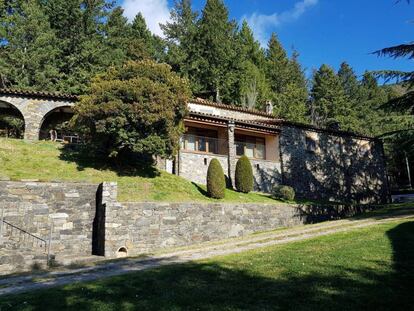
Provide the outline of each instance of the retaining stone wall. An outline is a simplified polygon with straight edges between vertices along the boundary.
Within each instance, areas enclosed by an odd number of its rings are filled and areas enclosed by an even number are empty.
[[[51,253],[57,255],[79,255],[83,256],[90,255],[92,250],[92,226],[95,215],[97,184],[37,182],[0,181],[0,215],[4,209],[4,220],[43,239],[48,240],[50,229],[52,224]],[[21,238],[15,231],[11,232],[9,226],[3,226],[4,240],[13,241],[17,247],[22,243]]]
[[[109,197],[117,186],[113,184],[104,184],[104,192],[107,196],[102,199],[106,206],[105,255],[111,257],[116,256],[117,251],[122,247],[128,248],[128,255],[135,255],[163,248],[189,245],[209,241],[241,236],[255,232],[305,223],[306,219],[302,211],[298,206],[280,203],[270,204],[248,204],[200,203],[156,203],[152,202],[144,203],[120,203]]]

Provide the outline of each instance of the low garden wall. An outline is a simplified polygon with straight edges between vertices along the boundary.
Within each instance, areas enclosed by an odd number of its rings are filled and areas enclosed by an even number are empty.
[[[78,183],[62,183],[27,181],[0,181],[0,217],[2,211],[4,220],[30,233],[46,240],[51,236],[51,254],[55,255],[57,260],[64,257],[88,256],[92,254],[113,257],[121,255],[136,255],[164,248],[183,246],[209,241],[241,236],[259,231],[340,218],[364,211],[366,207],[338,206],[332,207],[326,206],[287,204],[277,202],[270,204],[189,203],[139,202],[117,202],[117,183],[94,184]],[[3,226],[3,243],[0,243],[0,254],[11,251],[22,253],[20,236],[7,231],[7,226]],[[8,261],[6,268],[1,266],[7,264],[0,261],[0,273],[17,271],[17,267]]]
[[[163,248],[189,245],[209,241],[241,236],[255,232],[277,228],[283,226],[291,226],[301,224],[305,218],[298,206],[283,203],[267,204],[191,203],[178,203],[146,202],[121,203],[116,201],[116,183],[104,183],[103,190],[103,203],[106,207],[105,238],[105,255],[111,257],[117,255],[117,250],[126,249],[129,255],[135,255]]]
[[[29,233],[47,241],[51,238],[51,253],[58,255],[84,255],[91,254],[92,246],[92,231],[96,205],[97,184],[40,182],[34,181],[0,181],[0,216],[9,223]],[[28,235],[9,225],[3,224],[3,239],[14,243],[16,248],[27,246]]]

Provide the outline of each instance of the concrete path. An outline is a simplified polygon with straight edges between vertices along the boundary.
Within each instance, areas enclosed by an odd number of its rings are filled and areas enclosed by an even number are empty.
[[[308,239],[340,232],[344,232],[360,228],[401,220],[414,220],[414,215],[410,214],[408,215],[401,215],[380,217],[361,219],[353,219],[334,221],[313,225],[301,226],[288,229],[271,231],[252,235],[241,238],[232,239],[202,244],[196,246],[177,249],[157,254],[147,258],[127,258],[123,260],[107,263],[103,262],[99,265],[66,271],[53,271],[40,274],[12,277],[0,279],[0,295],[16,294],[18,293],[64,285],[76,282],[82,282],[95,280],[158,267],[171,264],[181,263],[209,258],[216,256],[238,253],[258,248]]]

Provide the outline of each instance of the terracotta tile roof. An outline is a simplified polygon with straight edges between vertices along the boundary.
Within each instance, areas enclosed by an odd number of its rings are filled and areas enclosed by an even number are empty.
[[[74,95],[58,93],[47,92],[39,91],[21,90],[4,88],[0,88],[0,94],[7,95],[12,95],[23,96],[39,98],[57,99],[70,100],[78,100],[78,96]]]
[[[230,121],[232,121],[238,126],[244,127],[259,128],[265,131],[272,132],[279,131],[281,127],[276,124],[272,124],[261,122],[263,120],[244,120],[226,117],[206,113],[196,112],[190,112],[189,116],[186,118],[192,120],[204,121],[208,121],[213,123],[226,124]]]
[[[313,131],[330,133],[331,134],[341,136],[349,136],[362,139],[373,140],[378,139],[370,136],[361,135],[357,133],[346,131],[321,128],[312,125],[294,122],[280,119],[265,112],[254,109],[250,109],[242,107],[214,102],[199,98],[197,98],[190,101],[190,103],[200,104],[213,107],[235,111],[238,111],[255,115],[267,117],[269,120],[243,120],[219,117],[211,114],[190,112],[193,118],[197,115],[200,117],[208,117],[211,121],[211,118],[220,119],[228,121],[231,120],[237,122],[238,124],[251,125],[255,127],[262,127],[263,129],[267,128],[271,131],[272,130],[279,129],[281,125],[296,127]],[[48,92],[0,88],[0,94],[7,95],[11,95],[24,96],[38,98],[56,99],[77,101],[80,98],[76,95]]]
[[[190,103],[200,104],[208,106],[220,108],[228,110],[243,112],[256,115],[264,116],[270,119],[279,119],[274,116],[263,111],[262,111],[255,109],[250,109],[233,105],[226,104],[213,102],[211,101],[200,98],[198,98],[191,100]]]

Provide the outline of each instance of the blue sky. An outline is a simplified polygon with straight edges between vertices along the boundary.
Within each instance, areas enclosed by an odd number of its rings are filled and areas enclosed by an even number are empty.
[[[229,9],[230,17],[240,22],[244,18],[248,20],[258,39],[265,45],[271,33],[276,32],[284,47],[290,52],[293,45],[299,52],[301,62],[309,74],[313,68],[317,68],[323,63],[329,64],[336,69],[342,61],[347,61],[360,75],[366,70],[392,69],[412,71],[412,61],[406,60],[395,60],[384,58],[378,58],[370,53],[380,48],[409,42],[413,40],[414,24],[414,3],[408,5],[405,1],[398,4],[393,0],[245,0],[228,0],[224,2]],[[132,18],[138,11],[142,11],[147,20],[149,27],[154,33],[159,33],[158,23],[167,20],[169,15],[168,10],[172,4],[172,0],[123,0],[122,4],[125,10],[125,15]],[[205,4],[205,0],[193,0],[194,9],[200,11]]]

